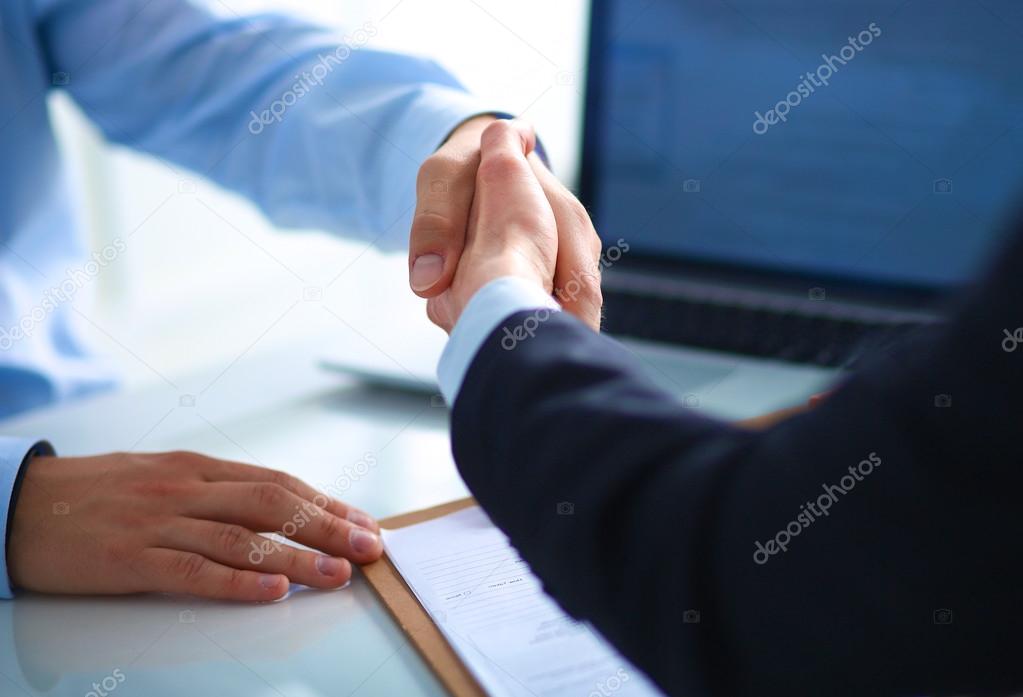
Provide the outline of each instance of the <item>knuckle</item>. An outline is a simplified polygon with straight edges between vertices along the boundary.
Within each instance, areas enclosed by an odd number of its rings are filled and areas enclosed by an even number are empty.
[[[522,172],[521,163],[514,153],[502,151],[493,154],[484,159],[480,166],[478,174],[481,181],[488,184],[501,183],[519,177]]]
[[[435,210],[423,210],[416,213],[412,224],[412,234],[434,234],[441,233],[446,234],[454,232],[455,227],[454,223],[450,217]]]
[[[572,304],[585,303],[598,306],[602,304],[602,294],[599,273],[590,269],[590,271],[573,273],[570,278],[559,287],[556,292],[557,298],[563,303]]]
[[[488,125],[483,132],[482,137],[489,139],[502,139],[515,134],[513,125],[507,119],[500,119]]]
[[[588,211],[584,205],[574,196],[566,191],[564,204],[572,217],[585,229],[590,228],[590,216]]]
[[[193,464],[199,461],[201,456],[194,452],[183,450],[176,450],[165,453],[165,459],[172,464]]]
[[[418,187],[422,190],[430,190],[433,182],[446,180],[452,172],[458,169],[460,162],[455,155],[447,151],[439,151],[425,160],[418,171],[417,178]]]
[[[441,324],[442,320],[438,309],[436,299],[430,299],[427,303],[427,316],[430,322],[436,325]]]
[[[296,578],[302,571],[302,557],[301,553],[293,549],[288,549],[287,553],[284,557],[284,567],[280,572],[291,578]]]
[[[215,539],[214,544],[216,549],[229,554],[235,553],[240,549],[247,537],[248,531],[240,526],[234,525],[228,525],[219,529],[215,534]]]
[[[340,518],[332,515],[328,515],[324,517],[322,529],[327,539],[334,539],[339,537],[344,533],[345,525]]]
[[[597,308],[601,307],[603,303],[602,292],[599,276],[589,277],[583,281],[583,286],[582,297],[593,306]]]
[[[173,577],[178,578],[187,584],[196,582],[200,578],[207,567],[208,561],[205,557],[195,553],[184,552],[178,555],[175,555],[169,565],[168,574]]]
[[[225,578],[221,586],[221,594],[226,597],[233,597],[239,595],[244,588],[246,575],[242,570],[231,568]]]
[[[156,458],[154,464],[159,468],[165,470],[174,470],[179,472],[184,470],[194,472],[206,466],[211,460],[211,459],[198,453],[184,450],[176,450],[159,454]]]
[[[283,504],[286,498],[287,492],[283,487],[275,483],[258,483],[254,485],[254,497],[257,505],[264,508],[276,508]]]
[[[170,499],[176,498],[181,491],[181,486],[175,482],[164,480],[147,480],[134,483],[131,487],[133,492],[137,498],[153,501],[164,501]]]
[[[115,542],[108,542],[101,547],[101,561],[104,568],[117,568],[132,558],[139,551],[126,544]]]
[[[293,491],[297,489],[297,480],[291,475],[285,472],[278,470],[269,470],[269,479],[270,483],[274,484],[290,491]]]

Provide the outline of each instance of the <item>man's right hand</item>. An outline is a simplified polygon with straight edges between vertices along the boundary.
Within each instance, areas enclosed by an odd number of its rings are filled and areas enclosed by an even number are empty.
[[[552,215],[556,223],[557,253],[553,276],[548,284],[561,305],[594,329],[600,329],[602,301],[600,283],[600,242],[586,210],[570,191],[558,181],[534,150],[535,136],[532,127],[522,121],[498,121],[493,117],[480,117],[464,123],[437,153],[423,163],[417,182],[417,206],[410,237],[410,285],[420,297],[437,300],[451,288],[468,248],[486,178],[480,142],[498,132],[517,131],[528,149],[520,152],[520,164],[529,164],[523,172],[531,171],[538,185],[532,189],[547,199],[544,212]],[[430,306],[445,305],[441,302],[431,302]]]
[[[323,589],[343,586],[351,576],[351,562],[364,563],[377,559],[382,551],[378,525],[367,514],[331,498],[283,472],[181,452],[158,454],[116,454],[84,458],[36,457],[26,467],[12,522],[7,552],[9,576],[16,587],[44,593],[117,594],[156,591],[244,601],[271,601],[286,595],[290,581]],[[282,536],[322,552],[302,550],[278,541]],[[276,532],[276,541],[256,532]]]
[[[576,314],[594,329],[599,328],[600,316],[599,256],[601,248],[586,211],[554,178],[534,154],[535,136],[531,127],[519,121],[498,121],[488,126],[481,136],[481,157],[465,243],[451,285],[443,292],[430,298],[427,307],[432,321],[450,332],[468,301],[487,282],[505,276],[515,276],[534,283],[556,297],[566,309]],[[566,276],[576,279],[577,292],[570,295],[557,286]]]

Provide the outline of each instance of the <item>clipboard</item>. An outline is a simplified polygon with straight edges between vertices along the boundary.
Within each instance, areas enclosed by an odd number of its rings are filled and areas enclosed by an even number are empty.
[[[466,667],[434,623],[385,553],[377,562],[360,567],[371,587],[421,656],[447,690],[455,697],[486,697],[486,693]],[[386,529],[398,529],[437,518],[476,505],[474,498],[466,498],[437,506],[380,520],[380,527]]]

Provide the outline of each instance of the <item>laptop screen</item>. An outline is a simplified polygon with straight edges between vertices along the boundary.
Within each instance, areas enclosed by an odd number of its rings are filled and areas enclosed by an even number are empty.
[[[1023,180],[1023,4],[1009,0],[908,2],[904,0],[594,0],[582,190],[602,237],[610,244],[623,237],[634,255],[869,283],[939,290],[965,279],[986,256]]]

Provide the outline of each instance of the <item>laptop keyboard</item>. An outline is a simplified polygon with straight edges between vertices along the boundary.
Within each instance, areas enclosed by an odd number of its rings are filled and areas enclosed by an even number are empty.
[[[641,291],[604,288],[605,314],[604,330],[612,334],[661,342],[829,367],[847,367],[863,354],[883,349],[915,330],[934,323],[934,318],[928,319],[908,313],[881,311],[872,312],[831,303],[807,301],[763,303],[731,302],[725,299],[651,295]]]

